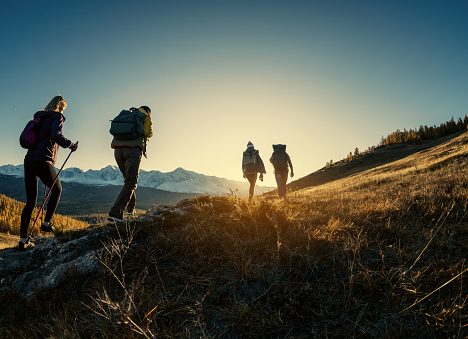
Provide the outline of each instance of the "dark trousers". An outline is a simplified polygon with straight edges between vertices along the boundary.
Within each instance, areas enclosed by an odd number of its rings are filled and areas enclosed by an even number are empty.
[[[249,191],[249,199],[253,199],[252,198],[254,194],[254,191],[257,178],[257,173],[246,173],[245,175],[248,180],[250,184]]]
[[[55,170],[54,166],[44,161],[37,161],[25,160],[24,165],[25,190],[26,192],[26,204],[22,212],[21,217],[20,238],[26,238],[28,234],[28,228],[33,210],[36,204],[38,189],[38,178],[50,189],[57,174]],[[58,177],[49,196],[46,213],[44,221],[49,222],[52,218],[53,214],[54,214],[59,202],[62,190],[61,184]]]
[[[124,211],[127,207],[127,211],[131,211],[135,208],[136,198],[136,193],[139,170],[142,154],[142,150],[137,147],[133,148],[129,147],[124,147],[120,148],[115,148],[114,153],[115,159],[120,170],[124,178],[124,184],[120,193],[115,201],[113,206],[110,211],[109,215],[122,219]]]
[[[279,197],[281,198],[285,198],[286,196],[286,186],[288,178],[288,171],[275,171],[275,177],[277,184]]]

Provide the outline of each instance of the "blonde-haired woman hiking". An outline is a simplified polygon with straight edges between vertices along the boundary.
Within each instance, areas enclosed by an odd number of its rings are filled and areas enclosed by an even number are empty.
[[[35,246],[28,237],[28,228],[33,210],[36,204],[37,198],[37,189],[38,177],[51,191],[50,197],[48,201],[46,215],[40,229],[45,232],[54,232],[54,227],[51,221],[53,215],[59,203],[62,187],[58,177],[54,185],[53,183],[57,173],[54,167],[57,157],[59,146],[75,151],[78,146],[63,136],[62,130],[65,119],[63,113],[67,106],[66,100],[61,96],[56,96],[45,106],[43,111],[39,111],[34,114],[34,119],[39,119],[38,142],[28,149],[27,153],[24,160],[24,172],[26,196],[26,204],[21,215],[21,225],[20,232],[19,249],[23,250]]]

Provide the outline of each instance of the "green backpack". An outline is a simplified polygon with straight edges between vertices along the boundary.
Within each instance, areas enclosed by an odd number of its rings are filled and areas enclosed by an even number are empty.
[[[144,114],[134,107],[129,110],[122,110],[118,116],[111,120],[111,126],[109,132],[113,135],[115,139],[120,140],[132,140],[137,139],[144,136]]]

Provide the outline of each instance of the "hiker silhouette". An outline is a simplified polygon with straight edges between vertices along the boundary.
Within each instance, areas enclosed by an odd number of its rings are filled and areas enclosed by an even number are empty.
[[[249,200],[253,199],[255,185],[257,179],[258,173],[260,173],[259,180],[263,182],[263,174],[266,174],[265,167],[263,162],[259,154],[259,151],[255,149],[253,144],[249,141],[247,145],[247,149],[243,153],[242,163],[243,177],[247,179],[250,183],[249,192]]]
[[[108,221],[113,222],[122,222],[125,209],[129,215],[135,214],[136,194],[140,163],[143,154],[146,158],[146,151],[147,139],[152,137],[152,130],[151,109],[147,106],[142,106],[138,109],[133,107],[128,110],[121,111],[119,115],[112,120],[110,132],[113,136],[111,146],[114,150],[114,155],[115,159],[124,179],[124,184],[121,190],[108,214]]]
[[[28,123],[20,138],[20,143],[24,148],[25,145],[22,139],[26,139],[28,150],[24,160],[24,175],[26,195],[26,203],[21,215],[20,238],[18,247],[22,250],[33,247],[34,244],[28,235],[28,228],[33,210],[36,204],[38,190],[37,186],[38,178],[49,188],[49,196],[45,217],[41,227],[41,231],[46,232],[51,232],[55,231],[55,227],[51,221],[59,202],[62,190],[61,184],[54,166],[57,158],[59,146],[63,148],[70,148],[72,153],[78,149],[78,143],[73,143],[63,135],[62,131],[65,120],[63,113],[67,107],[67,101],[61,96],[55,96],[42,110],[35,113],[32,121]],[[33,226],[34,227],[37,220],[37,215]]]
[[[294,172],[292,163],[290,157],[286,152],[286,145],[281,144],[277,144],[272,146],[274,151],[273,152],[270,161],[273,165],[275,174],[275,178],[277,183],[279,197],[284,199],[286,196],[286,183],[287,185],[289,167],[291,171],[291,179],[294,175]]]

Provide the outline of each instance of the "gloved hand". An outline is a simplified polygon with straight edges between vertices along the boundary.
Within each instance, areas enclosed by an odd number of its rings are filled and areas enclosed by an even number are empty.
[[[72,152],[75,152],[78,148],[78,142],[74,143],[72,143],[69,147],[70,150],[71,148]]]
[[[290,177],[293,178],[294,176],[294,172],[291,172]]]
[[[259,180],[263,182],[263,173],[260,173],[259,178]]]

